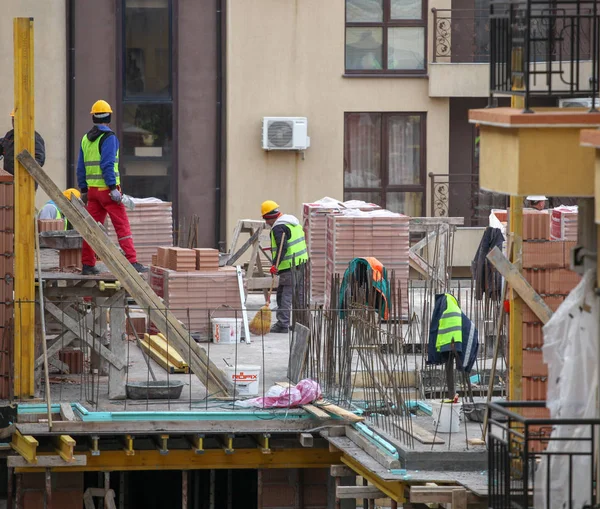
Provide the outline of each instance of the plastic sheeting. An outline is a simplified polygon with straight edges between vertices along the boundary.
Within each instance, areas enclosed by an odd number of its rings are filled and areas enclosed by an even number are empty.
[[[294,386],[285,387],[277,386],[273,386],[265,393],[265,397],[260,397],[247,400],[236,401],[234,405],[244,407],[269,408],[291,408],[309,404],[318,399],[322,396],[320,385],[316,382],[310,379],[303,379]]]
[[[580,283],[570,294],[544,327],[544,343],[543,350],[544,360],[548,365],[548,383],[547,404],[552,418],[563,419],[594,418],[598,416],[596,401],[598,358],[598,303],[594,291],[596,275],[594,271],[588,271]],[[535,472],[535,483],[534,504],[536,508],[561,509],[565,507],[582,507],[591,503],[592,470],[592,456],[577,456],[572,453],[591,453],[591,441],[576,441],[591,437],[591,425],[556,425],[550,436],[561,440],[549,441],[546,451]],[[559,455],[567,451],[571,456]]]

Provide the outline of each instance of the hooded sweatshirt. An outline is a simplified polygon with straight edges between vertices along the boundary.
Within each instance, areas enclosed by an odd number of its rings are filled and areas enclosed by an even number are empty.
[[[93,142],[101,136],[103,137],[100,142],[101,165],[102,174],[107,187],[112,190],[116,188],[116,179],[114,169],[114,165],[119,147],[119,142],[116,136],[107,125],[95,125],[86,135],[89,141]],[[83,151],[80,145],[77,175],[78,185],[82,193],[86,193],[88,189],[84,161]]]
[[[289,214],[285,214],[276,219],[272,227],[272,233],[275,239],[277,250],[273,255],[273,263],[276,263],[277,253],[283,248],[282,257],[287,250],[287,243],[291,236],[291,231],[287,225],[291,225],[295,226],[300,224],[299,220],[294,216]],[[285,238],[282,246],[281,244],[282,236],[285,232]],[[279,271],[284,273],[285,271]]]

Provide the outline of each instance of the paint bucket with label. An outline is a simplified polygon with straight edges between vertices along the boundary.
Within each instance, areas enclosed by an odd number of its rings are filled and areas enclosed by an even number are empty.
[[[236,390],[237,394],[245,396],[257,396],[259,389],[259,380],[261,367],[258,365],[239,365],[236,367],[226,367],[225,370],[228,378]]]

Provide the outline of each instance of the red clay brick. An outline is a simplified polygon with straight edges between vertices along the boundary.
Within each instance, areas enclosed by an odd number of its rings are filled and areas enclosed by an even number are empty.
[[[38,222],[38,232],[51,231],[60,231],[64,230],[64,219],[55,220],[39,219]]]
[[[555,296],[548,296],[544,297],[544,301],[553,312],[555,312],[564,300],[564,296],[557,295]],[[529,323],[540,322],[540,320],[527,305],[523,305],[523,322]]]
[[[65,348],[59,351],[59,360],[64,363],[68,365],[70,374],[79,374],[83,372],[83,353],[80,349],[72,348]]]
[[[522,336],[523,348],[541,348],[543,345],[542,323],[523,323],[522,330]]]
[[[169,247],[158,247],[157,250],[157,262],[156,264],[158,267],[167,268],[168,262],[168,253]]]
[[[548,372],[547,365],[543,361],[543,355],[541,350],[523,350],[523,376],[528,377],[548,377]]]
[[[81,260],[82,250],[80,249],[66,249],[62,250],[59,250],[59,269],[75,268],[82,269],[82,258]]]
[[[196,255],[194,251],[195,250],[175,247],[173,247],[168,249],[168,268],[179,272],[196,271]]]
[[[550,240],[550,216],[548,211],[538,211],[531,209],[523,209],[523,240]]]
[[[547,379],[544,377],[522,377],[522,391],[523,400],[528,401],[545,401],[547,393]]]
[[[575,272],[567,269],[558,269],[550,271],[549,278],[549,291],[546,293],[557,294],[567,294],[577,286],[581,279],[581,276]]]
[[[565,264],[564,253],[564,242],[560,241],[527,241],[523,243],[523,268],[563,268]]]

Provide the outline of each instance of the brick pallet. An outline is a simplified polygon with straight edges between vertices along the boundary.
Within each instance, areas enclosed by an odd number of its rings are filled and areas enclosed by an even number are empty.
[[[217,317],[241,318],[240,305],[240,297],[236,269],[232,267],[225,267],[209,271],[178,272],[160,267],[151,267],[149,280],[152,288],[170,310],[184,325],[190,332],[198,332],[206,337],[210,332],[210,316]],[[230,306],[234,310],[217,309],[224,305]],[[150,315],[149,322],[153,321]]]
[[[396,285],[401,288],[402,314],[407,314],[408,310],[409,248],[409,217],[403,215],[390,213],[390,215],[374,215],[366,214],[362,216],[348,215],[328,216],[327,230],[328,234],[327,241],[326,290],[325,298],[328,303],[331,287],[331,277],[335,274],[343,275],[352,259],[359,257],[375,257],[383,264],[391,275],[391,271],[395,272]]]
[[[561,206],[552,210],[551,217],[551,240],[577,241],[578,217],[578,207],[573,207]]]
[[[145,265],[150,265],[152,255],[156,254],[158,246],[173,246],[172,204],[169,202],[140,202],[134,198],[136,204],[135,209],[131,211],[127,211],[133,237],[134,244],[137,252],[139,262]],[[117,244],[117,237],[109,217],[107,218],[106,225],[112,240]]]

